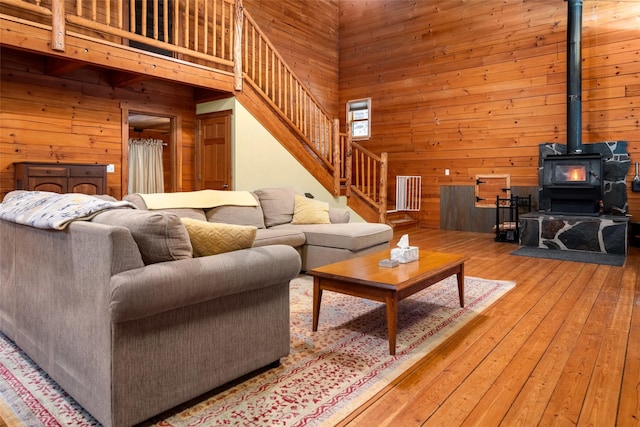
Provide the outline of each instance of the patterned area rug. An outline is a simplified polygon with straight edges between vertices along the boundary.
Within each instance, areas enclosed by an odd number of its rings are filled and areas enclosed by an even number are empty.
[[[399,303],[397,351],[395,356],[389,356],[384,304],[326,291],[323,295],[318,332],[311,332],[312,277],[302,275],[291,282],[291,352],[278,367],[263,372],[222,392],[202,399],[186,409],[163,415],[161,419],[144,424],[159,427],[237,425],[306,426],[333,425],[359,406],[513,287],[514,282],[492,281],[470,277],[465,278],[465,308],[460,308],[455,275]],[[53,426],[60,425],[91,426],[100,425],[8,339],[0,333],[0,415],[9,426]]]

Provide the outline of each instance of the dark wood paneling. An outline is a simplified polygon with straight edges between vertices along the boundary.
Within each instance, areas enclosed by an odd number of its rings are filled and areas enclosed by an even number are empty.
[[[567,3],[550,0],[523,2],[443,0],[437,2],[340,0],[340,102],[370,96],[372,100],[372,139],[364,144],[375,153],[390,152],[390,182],[395,175],[421,175],[423,179],[423,208],[419,215],[422,226],[437,228],[440,223],[440,185],[472,185],[475,174],[509,174],[514,186],[537,186],[538,144],[545,142],[566,142],[566,55]],[[638,64],[640,31],[637,27],[637,10],[627,2],[584,2],[582,35],[583,79],[583,143],[611,140],[628,140],[631,157],[640,155]],[[640,197],[629,193],[630,213],[640,216]]]

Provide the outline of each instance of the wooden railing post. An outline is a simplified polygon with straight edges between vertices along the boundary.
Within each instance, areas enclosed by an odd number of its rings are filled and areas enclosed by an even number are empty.
[[[345,193],[347,197],[351,197],[352,173],[352,167],[353,163],[352,152],[351,124],[347,121],[346,128],[346,134],[347,134],[345,146],[345,187],[346,191]]]
[[[52,3],[52,42],[51,46],[53,50],[64,52],[65,50],[65,36],[66,32],[65,23],[65,13],[64,0],[53,0]]]
[[[339,119],[335,118],[333,121],[333,168],[334,196],[340,196],[340,187],[341,171],[342,167],[341,162],[341,149],[340,147],[341,143],[340,126]]]
[[[379,211],[379,223],[386,223],[387,201],[387,184],[388,162],[388,153],[384,152],[380,155],[381,159],[380,161],[379,196],[380,200]]]
[[[242,90],[242,75],[243,71],[242,62],[242,45],[243,23],[244,17],[242,0],[236,0],[235,3],[234,26],[234,51],[233,58],[234,64],[233,68],[234,72],[234,86],[235,90],[240,91]]]

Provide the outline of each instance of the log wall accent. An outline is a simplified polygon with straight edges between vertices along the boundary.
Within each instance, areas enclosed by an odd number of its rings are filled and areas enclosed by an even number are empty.
[[[338,90],[339,63],[338,50],[338,0],[311,1],[289,0],[270,1],[258,0],[243,0],[243,5],[251,14],[260,28],[273,44],[288,64],[303,81],[325,109],[335,117],[339,116],[341,107],[339,103]]]
[[[418,1],[380,1],[340,0],[340,104],[344,105],[349,99],[372,97],[372,138],[362,144],[373,152],[389,152],[390,184],[396,175],[421,175],[423,179],[421,225],[432,228],[440,227],[440,186],[470,186],[478,174],[510,174],[512,186],[538,186],[538,144],[545,142],[566,143],[566,53],[567,3],[550,0],[524,2],[444,0],[436,2]],[[640,53],[638,22],[640,2],[585,1],[583,8],[582,55],[583,143],[626,139],[631,157],[640,157],[640,83],[638,76]],[[640,218],[640,195],[629,193],[629,213]]]
[[[45,73],[47,61],[44,57],[2,48],[1,74],[2,88],[0,96],[0,198],[13,189],[14,170],[12,162],[27,161],[115,164],[115,173],[107,173],[108,194],[120,198],[123,192],[121,178],[122,132],[120,104],[129,103],[139,106],[150,105],[155,110],[164,107],[169,114],[182,115],[182,189],[186,191],[194,189],[195,109],[193,89],[186,86],[154,80],[146,80],[120,88],[111,86],[109,71],[90,67],[79,68],[61,76],[52,76]]]

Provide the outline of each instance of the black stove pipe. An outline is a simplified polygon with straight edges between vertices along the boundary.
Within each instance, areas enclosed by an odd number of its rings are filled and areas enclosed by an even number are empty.
[[[567,154],[582,153],[582,103],[581,98],[582,84],[582,70],[581,39],[582,17],[582,0],[568,0],[567,54]]]

